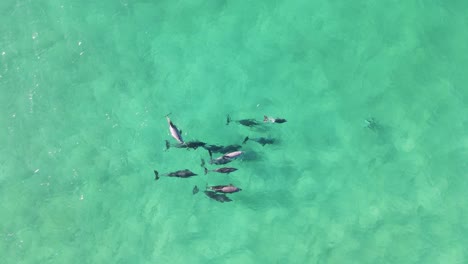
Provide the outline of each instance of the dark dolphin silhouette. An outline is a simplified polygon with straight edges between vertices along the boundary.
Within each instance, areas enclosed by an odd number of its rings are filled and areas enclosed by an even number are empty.
[[[275,139],[271,138],[262,138],[264,137],[256,138],[250,138],[247,136],[242,143],[244,144],[249,140],[254,141],[264,146],[267,144],[273,144],[275,141]]]
[[[213,172],[224,173],[228,174],[237,170],[237,168],[227,167],[218,168],[213,170],[208,170],[205,166],[204,170],[205,172],[205,176],[208,172],[212,171]]]
[[[212,145],[206,145],[202,147],[206,149],[212,151],[212,153],[221,153],[223,154],[239,150],[243,147],[240,145],[230,145],[226,146]]]
[[[199,141],[188,141],[186,142],[173,145],[170,144],[168,140],[165,141],[166,149],[167,151],[171,146],[177,148],[195,149],[199,148],[197,147],[202,147],[206,145],[206,143]]]
[[[181,170],[169,173],[162,174],[161,176],[177,177],[182,178],[187,178],[198,175],[194,173],[187,169],[184,170]],[[157,170],[154,170],[155,178],[155,180],[158,180],[160,178],[159,174]]]
[[[245,126],[251,127],[260,125],[261,123],[254,119],[248,119],[236,120],[232,120],[230,116],[228,114],[227,116],[227,121],[226,125],[233,121]]]

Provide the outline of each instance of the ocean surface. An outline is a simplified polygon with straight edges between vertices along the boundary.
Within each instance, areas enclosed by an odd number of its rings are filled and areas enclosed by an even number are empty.
[[[468,1],[369,1],[306,1],[229,1],[223,0],[163,1],[113,1],[1,0],[0,7],[0,254],[2,263],[424,263],[468,263]],[[202,148],[190,150],[176,148],[165,117],[168,113],[186,141],[198,140],[217,145],[241,144],[245,155],[227,165],[239,169],[228,175],[210,172],[205,176],[200,163],[203,157],[209,170],[220,166],[210,165],[208,152]],[[205,185],[232,184],[243,189],[227,196],[233,201],[220,203],[204,195]],[[189,178],[162,177],[155,182],[153,169],[162,174],[188,168],[199,175]],[[252,140],[242,144],[244,137],[276,139],[274,144],[263,146]],[[244,127],[235,121],[254,118],[263,124],[258,127]],[[286,124],[263,123],[263,116],[287,118]],[[165,152],[165,139],[173,146]],[[228,113],[234,122],[225,125]],[[191,193],[196,184],[201,192]]]

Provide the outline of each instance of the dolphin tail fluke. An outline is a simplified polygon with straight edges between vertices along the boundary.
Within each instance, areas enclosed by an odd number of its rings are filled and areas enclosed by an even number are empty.
[[[263,123],[264,122],[268,122],[269,120],[268,116],[264,115]]]
[[[245,144],[249,139],[249,138],[247,135],[242,143],[243,144]]]
[[[156,170],[154,170],[155,178],[155,180],[158,180],[160,178],[159,175],[158,171]]]
[[[212,151],[210,150],[208,150],[210,157],[211,160],[212,158]]]
[[[205,166],[204,168],[204,174],[206,175],[208,172],[208,170]]]
[[[230,115],[227,115],[227,121],[226,125],[230,125],[229,124],[231,121]]]

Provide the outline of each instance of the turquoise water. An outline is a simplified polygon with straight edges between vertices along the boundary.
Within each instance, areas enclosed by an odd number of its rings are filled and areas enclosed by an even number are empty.
[[[464,1],[178,1],[5,1],[0,2],[0,256],[7,263],[468,263],[468,203],[465,196],[468,185],[468,30],[468,2]],[[164,117],[168,112],[187,140],[202,140],[212,144],[240,144],[245,136],[277,138],[277,144],[262,147],[254,142],[244,144],[245,158],[228,164],[240,169],[229,176],[211,173],[205,176],[199,158],[209,159],[206,150],[164,149],[164,139],[173,142]],[[231,183],[244,190],[229,196],[234,202],[220,204],[201,193],[192,195],[192,187]],[[262,131],[225,123],[227,113],[235,119],[250,118],[262,119],[264,114],[289,120],[284,124],[272,124]],[[201,175],[187,179],[166,178],[154,181],[153,169],[168,172],[188,168]]]

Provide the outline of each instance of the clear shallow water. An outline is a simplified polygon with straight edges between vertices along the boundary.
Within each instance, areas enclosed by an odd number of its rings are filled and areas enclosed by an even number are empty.
[[[250,263],[466,263],[467,207],[468,108],[467,69],[468,63],[467,3],[461,2],[358,2],[276,1],[249,3],[226,1],[157,2],[113,2],[3,1],[0,5],[0,215],[0,255],[9,263]],[[169,112],[187,140],[196,139],[218,144],[239,144],[245,136],[271,136],[280,140],[279,144],[265,147],[249,142],[244,149],[257,159],[232,162],[239,170],[230,176],[214,174],[186,179],[163,178],[155,183],[152,169],[166,172],[187,168],[203,175],[200,158],[208,158],[206,151],[164,150],[164,139],[171,140],[164,116]],[[238,184],[244,191],[231,195],[232,203],[218,203],[201,194],[191,195],[194,184],[202,188],[207,184]],[[288,118],[287,124],[269,126],[264,132],[225,123],[226,113],[235,118],[262,118],[264,114]],[[378,124],[370,130],[364,120],[374,117]]]

